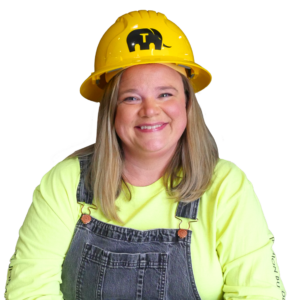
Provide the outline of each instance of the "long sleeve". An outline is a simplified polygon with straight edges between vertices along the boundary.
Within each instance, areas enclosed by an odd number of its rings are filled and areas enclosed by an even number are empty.
[[[239,299],[260,299],[277,300],[285,299],[286,292],[280,277],[280,275],[275,254],[272,248],[274,241],[274,237],[268,228],[261,206],[253,189],[252,185],[241,170],[235,167],[229,173],[220,184],[217,196],[218,205],[217,214],[217,231],[216,235],[217,247],[217,251],[223,273],[224,281],[224,299],[230,300]]]
[[[75,225],[78,219],[78,208],[76,198],[76,190],[79,180],[80,171],[77,158],[71,158],[59,163],[46,174],[42,179],[40,184],[35,190],[33,196],[33,201],[30,207],[24,222],[20,230],[15,252],[11,259],[8,274],[5,297],[9,300],[22,300],[41,299],[62,300],[63,296],[60,290],[62,264],[72,238]]]

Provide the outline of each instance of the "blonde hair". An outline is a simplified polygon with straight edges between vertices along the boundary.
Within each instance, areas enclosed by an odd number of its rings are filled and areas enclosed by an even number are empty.
[[[200,197],[208,187],[216,164],[219,158],[217,145],[205,123],[202,112],[190,83],[186,77],[180,74],[182,78],[187,104],[187,125],[185,130],[178,142],[178,145],[173,157],[167,167],[163,179],[165,187],[169,196],[177,201],[190,202]],[[120,140],[115,131],[114,124],[119,86],[123,72],[119,72],[107,85],[99,109],[98,118],[96,143],[82,149],[76,151],[67,157],[84,156],[92,154],[91,163],[86,175],[85,182],[87,187],[93,187],[93,192],[96,205],[100,206],[103,213],[107,218],[122,223],[118,216],[115,201],[122,191],[130,200],[131,196],[130,190],[122,176],[124,161],[124,157]]]

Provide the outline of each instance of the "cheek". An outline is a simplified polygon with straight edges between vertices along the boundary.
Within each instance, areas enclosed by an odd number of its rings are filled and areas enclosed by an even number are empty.
[[[116,132],[120,138],[120,136],[122,131],[122,124],[124,124],[124,115],[121,110],[117,108],[115,119],[114,125],[115,127]]]
[[[181,117],[179,119],[179,125],[178,123],[179,130],[181,133],[182,134],[185,129],[187,125],[187,118],[185,110],[183,110],[182,114],[181,112]]]
[[[169,115],[172,119],[173,124],[176,124],[176,128],[181,131],[183,132],[186,127],[187,123],[187,117],[185,103],[178,103],[177,105],[173,105],[168,108],[168,113]]]
[[[124,134],[126,134],[127,130],[126,128],[130,126],[133,119],[130,110],[126,109],[125,109],[122,107],[118,107],[116,112],[115,121],[114,123],[116,132],[121,139]]]

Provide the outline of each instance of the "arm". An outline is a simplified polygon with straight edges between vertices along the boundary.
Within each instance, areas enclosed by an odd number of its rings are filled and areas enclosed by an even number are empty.
[[[220,186],[218,193],[217,232],[217,251],[222,269],[224,280],[224,299],[232,300],[237,299],[259,299],[280,300],[285,299],[286,292],[281,280],[275,254],[272,249],[274,238],[268,227],[259,202],[251,184],[241,170],[235,167],[223,181]]]
[[[6,299],[12,300],[31,299],[41,299],[62,300],[63,296],[60,290],[62,264],[72,238],[75,225],[78,219],[78,208],[76,198],[76,190],[79,180],[80,169],[77,158],[72,158],[59,163],[46,174],[42,179],[40,184],[34,191],[32,203],[20,231],[15,253],[10,262],[9,274],[6,289]]]

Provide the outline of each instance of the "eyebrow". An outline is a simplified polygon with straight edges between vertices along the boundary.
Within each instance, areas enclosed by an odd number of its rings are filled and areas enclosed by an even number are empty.
[[[161,90],[159,91],[164,90],[172,89],[175,90],[177,93],[178,91],[175,87],[171,86],[159,86],[154,89],[156,90]],[[137,92],[139,91],[136,89],[126,89],[128,90],[120,91],[120,94],[129,93],[134,92],[132,93]]]

